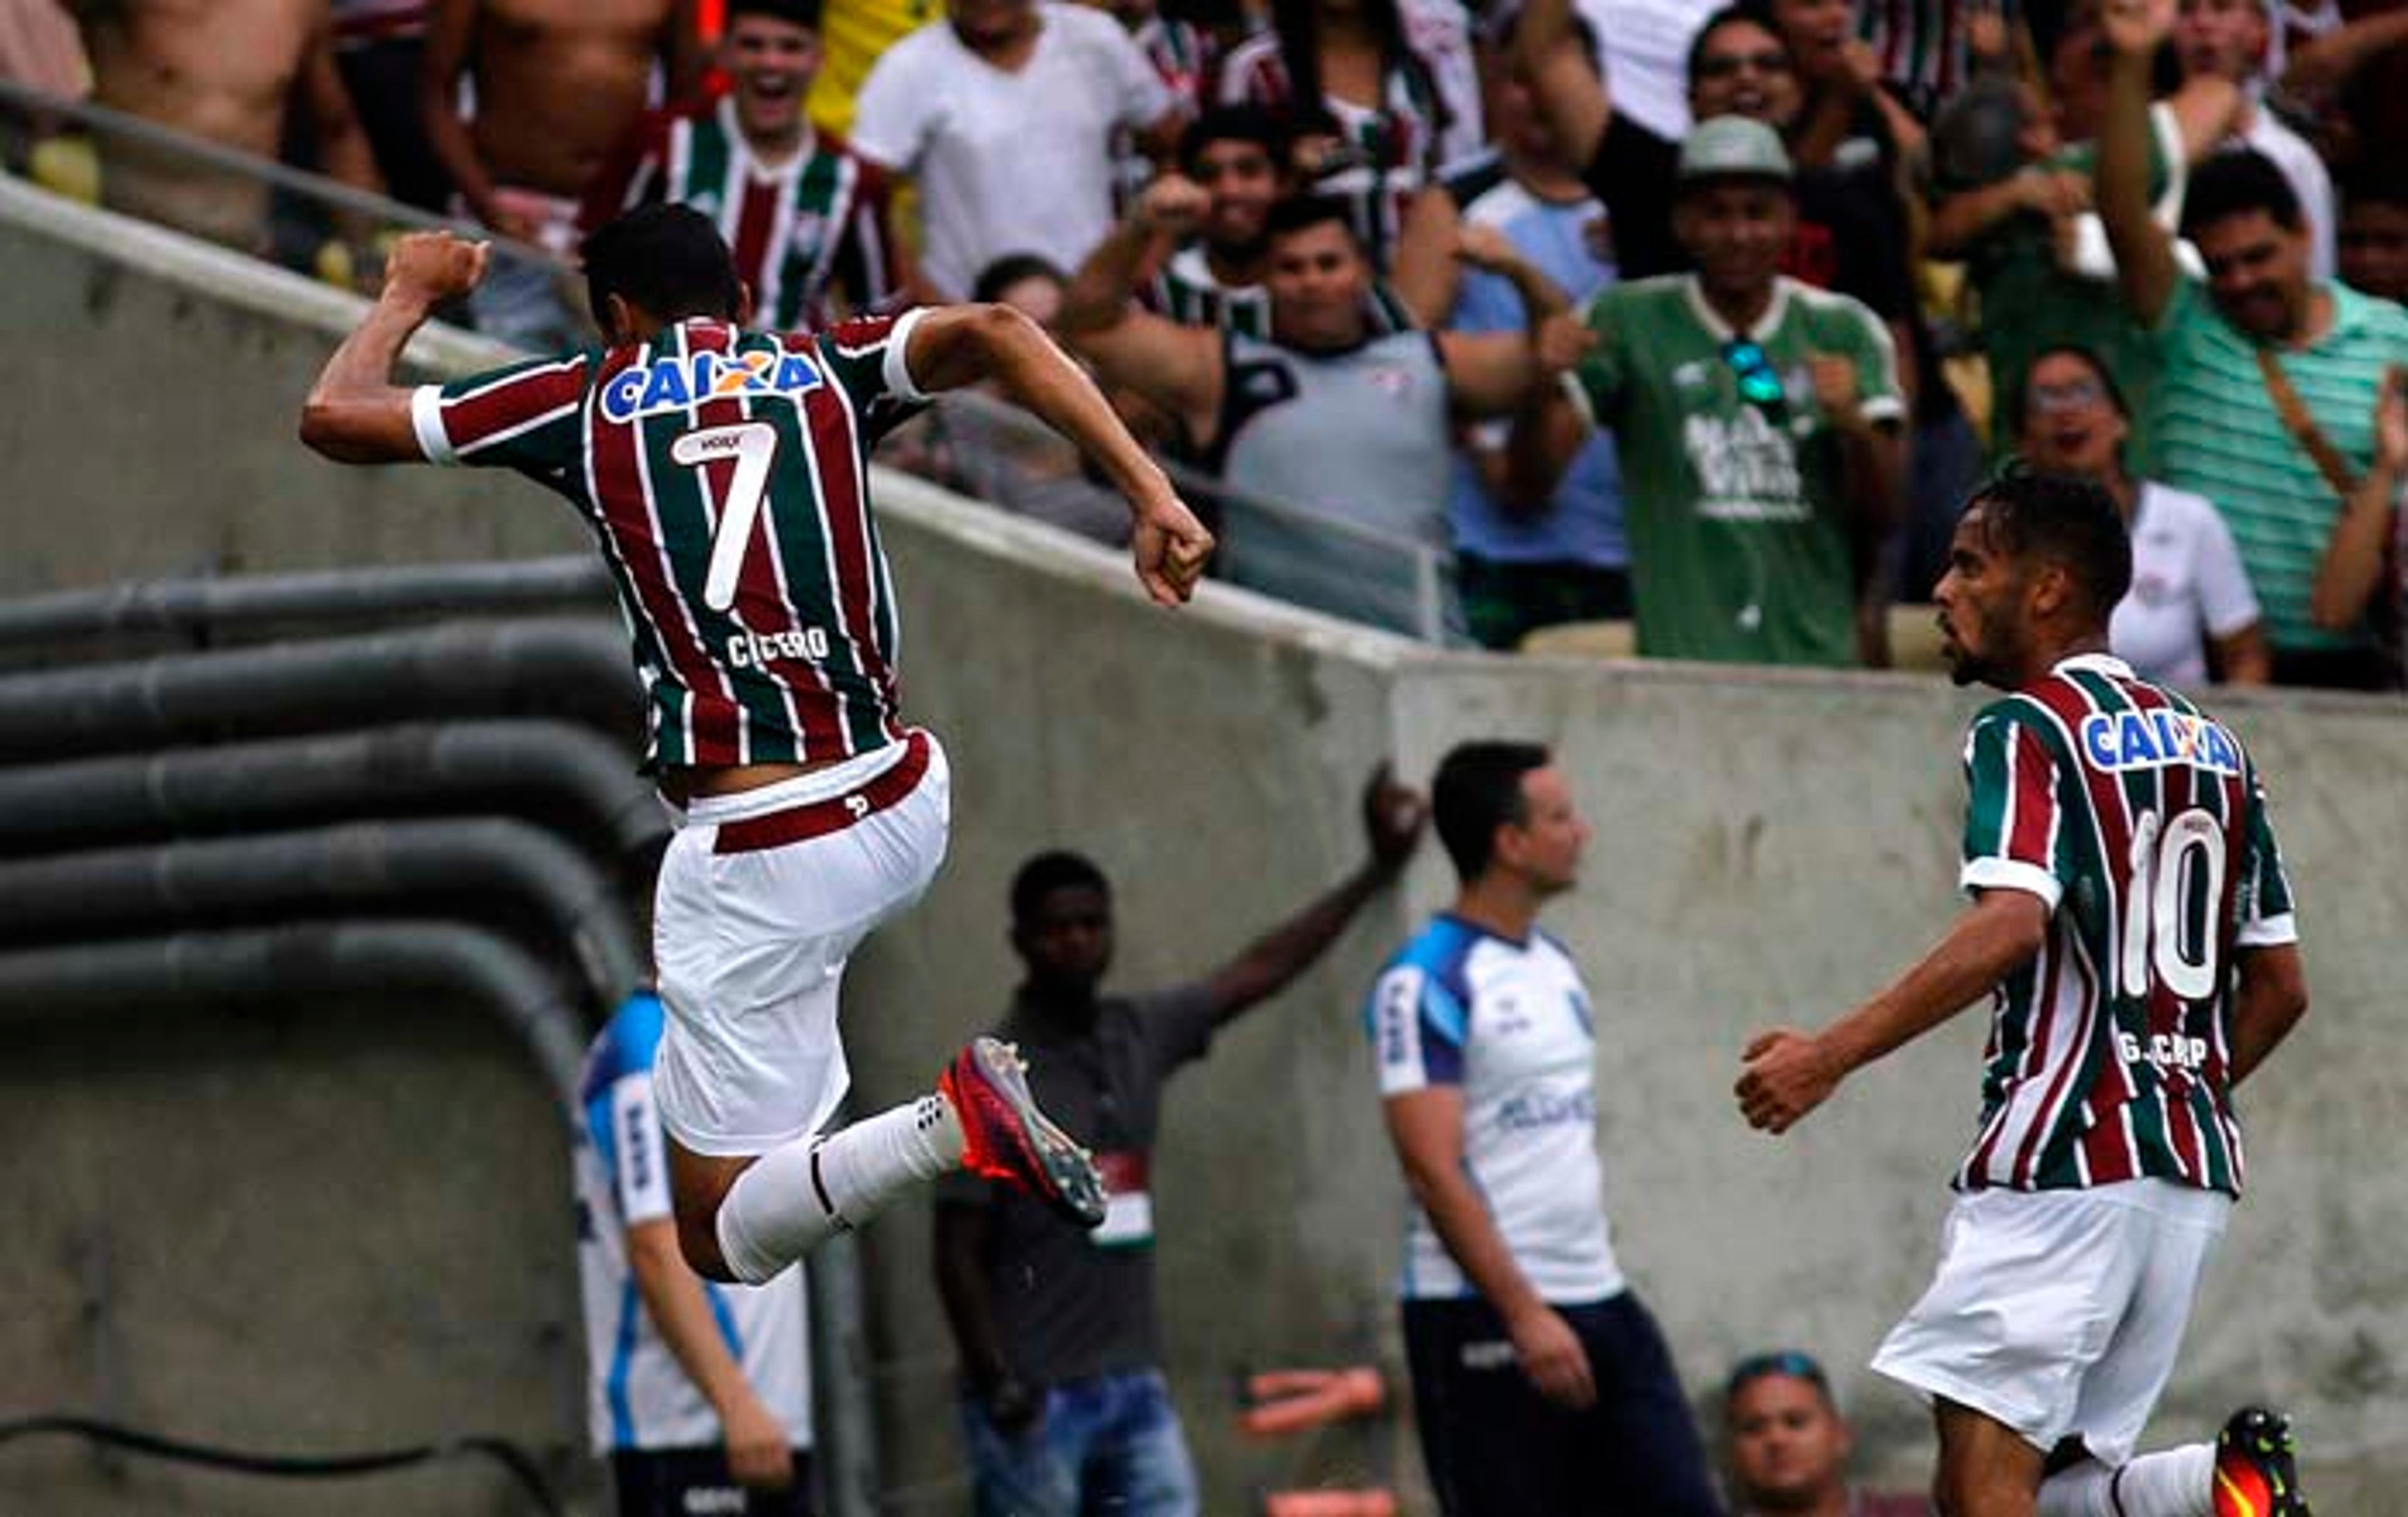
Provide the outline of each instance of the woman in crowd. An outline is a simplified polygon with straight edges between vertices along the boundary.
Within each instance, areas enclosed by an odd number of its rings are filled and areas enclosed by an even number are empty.
[[[2207,498],[2131,476],[2123,454],[2132,426],[2127,404],[2112,375],[2094,354],[2076,346],[2046,348],[2032,361],[2016,401],[2022,455],[2035,468],[2095,478],[2115,497],[2130,529],[2133,550],[2132,586],[2114,612],[2110,631],[2113,651],[2143,676],[2180,687],[2199,687],[2213,677],[2224,683],[2265,683],[2270,672],[2269,653],[2258,625],[2259,608],[2228,527]]]

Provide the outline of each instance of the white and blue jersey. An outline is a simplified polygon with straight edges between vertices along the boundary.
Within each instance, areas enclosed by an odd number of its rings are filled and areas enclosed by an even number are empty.
[[[1597,1302],[1621,1294],[1626,1284],[1612,1252],[1596,1138],[1593,1021],[1577,966],[1558,943],[1542,933],[1518,943],[1442,913],[1393,959],[1374,985],[1366,1012],[1383,1098],[1442,1085],[1459,1086],[1463,1099],[1463,1165],[1518,1267],[1542,1299],[1561,1305]],[[1410,1221],[1400,1294],[1409,1300],[1465,1297],[1478,1294],[1417,1206]]]
[[[596,1453],[709,1447],[722,1441],[719,1422],[710,1404],[686,1376],[646,1312],[626,1256],[626,1229],[673,1216],[666,1149],[653,1101],[652,1070],[663,1030],[664,1009],[655,995],[638,992],[626,1001],[591,1044],[580,1086],[580,1119],[574,1142],[581,1278],[589,1361],[589,1426]],[[804,1276],[799,1266],[758,1289],[700,1281],[723,1340],[764,1405],[784,1424],[795,1449],[811,1444]]]

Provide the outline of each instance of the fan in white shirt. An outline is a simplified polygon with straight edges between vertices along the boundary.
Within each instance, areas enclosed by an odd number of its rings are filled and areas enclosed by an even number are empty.
[[[2259,608],[2229,529],[2211,502],[2201,495],[2130,477],[2122,456],[2131,420],[2119,390],[2096,356],[2075,346],[2047,349],[2031,364],[2016,407],[2022,456],[2037,469],[2095,478],[2114,495],[2124,512],[2132,542],[2132,586],[2114,612],[2110,631],[2112,651],[2147,679],[2194,689],[2214,678],[2221,683],[2265,683],[2270,674],[2270,657],[2259,625]]]

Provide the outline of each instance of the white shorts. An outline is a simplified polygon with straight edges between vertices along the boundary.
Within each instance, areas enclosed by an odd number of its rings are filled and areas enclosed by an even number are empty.
[[[838,987],[850,953],[871,931],[915,902],[932,881],[947,851],[950,775],[943,751],[928,734],[915,729],[904,742],[772,786],[694,801],[663,857],[656,893],[655,952],[661,997],[668,1014],[654,1072],[658,1115],[670,1136],[690,1152],[715,1156],[758,1155],[820,1129],[832,1117],[850,1082],[838,1021]]]
[[[2128,1461],[2173,1367],[2199,1280],[2230,1213],[2229,1196],[2151,1179],[2079,1191],[1977,1190],[1958,1197],[1946,1221],[1936,1278],[1922,1299],[1883,1342],[1870,1367],[1929,1396],[1961,1404],[2001,1423],[2044,1453],[2077,1436],[2094,1457],[2113,1467]]]

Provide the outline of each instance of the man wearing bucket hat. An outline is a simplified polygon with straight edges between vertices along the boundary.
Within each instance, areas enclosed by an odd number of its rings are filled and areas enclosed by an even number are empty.
[[[1838,666],[1857,661],[1851,542],[1893,529],[1899,512],[1904,408],[1894,346],[1885,326],[1859,301],[1808,287],[1777,272],[1796,218],[1792,165],[1778,135],[1762,122],[1725,115],[1699,123],[1682,147],[1672,225],[1694,270],[1617,285],[1541,329],[1540,360],[1565,381],[1518,417],[1510,456],[1522,493],[1549,487],[1591,425],[1613,428],[1624,479],[1639,650],[1646,656]]]

